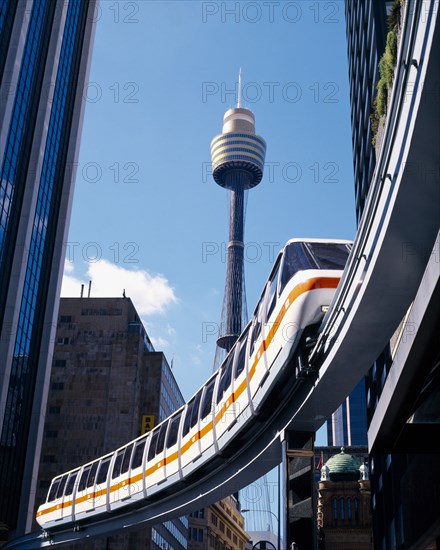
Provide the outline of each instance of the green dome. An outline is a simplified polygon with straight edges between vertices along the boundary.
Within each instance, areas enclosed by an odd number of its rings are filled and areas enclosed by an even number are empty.
[[[330,479],[334,481],[345,480],[355,480],[359,479],[359,469],[361,465],[359,461],[351,455],[344,452],[343,446],[340,453],[331,457],[326,463],[329,470]]]

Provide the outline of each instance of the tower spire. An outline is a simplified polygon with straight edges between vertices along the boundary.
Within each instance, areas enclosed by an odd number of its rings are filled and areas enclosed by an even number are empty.
[[[240,67],[239,71],[238,82],[237,104],[237,108],[241,108],[241,102],[242,84],[242,70]]]

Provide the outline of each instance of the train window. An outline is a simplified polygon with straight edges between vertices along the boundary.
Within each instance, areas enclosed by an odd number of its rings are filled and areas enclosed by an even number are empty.
[[[156,450],[157,441],[159,433],[159,429],[157,429],[153,432],[152,436],[148,453],[148,461],[152,460],[155,456]]]
[[[280,294],[293,276],[298,272],[307,269],[316,268],[316,266],[310,264],[310,259],[301,242],[290,243],[284,250],[283,261],[283,266],[280,279]]]
[[[77,471],[72,473],[71,473],[65,488],[65,496],[69,496],[73,493],[73,489],[79,472]]]
[[[220,376],[220,380],[217,394],[217,398],[216,402],[218,404],[229,387],[231,383],[231,378],[233,361],[234,353],[230,353],[223,366],[221,372]]]
[[[92,464],[88,478],[86,487],[88,488],[95,484],[96,475],[99,463],[99,461],[97,461]]]
[[[88,466],[84,468],[82,472],[79,484],[78,491],[83,491],[86,487],[86,485],[91,466]]]
[[[204,396],[201,409],[200,418],[203,419],[212,411],[212,400],[214,389],[216,378],[214,378],[206,387],[205,395]]]
[[[60,478],[53,480],[47,499],[47,502],[51,502],[51,501],[55,500],[56,496],[61,480],[61,478]]]
[[[277,294],[276,292],[277,288],[279,268],[280,264],[280,260],[278,260],[277,266],[270,280],[269,285],[268,296],[267,307],[266,322],[268,321],[273,311],[276,304],[277,298]]]
[[[133,448],[133,443],[130,443],[125,449],[124,456],[121,467],[121,471],[120,474],[125,474],[128,470],[130,462],[131,453]]]
[[[63,495],[65,486],[67,481],[68,475],[69,474],[65,474],[62,478],[59,486],[57,492],[56,497],[57,499],[62,497]]]
[[[198,418],[199,407],[201,398],[201,394],[202,390],[200,390],[194,398],[189,402],[186,413],[185,418],[183,429],[183,436],[187,435],[190,429],[196,425]]]
[[[168,420],[167,420],[165,421],[164,421],[160,428],[159,433],[158,439],[157,441],[156,454],[158,454],[162,452],[164,448],[166,432],[167,430]]]
[[[178,436],[178,432],[182,413],[180,412],[174,416],[170,421],[171,422],[168,434],[166,447],[167,449],[171,447],[176,444]]]
[[[248,336],[249,329],[247,329],[241,340],[238,345],[240,346],[237,359],[235,372],[234,379],[237,379],[238,377],[243,371],[245,367],[246,353],[247,336]]]
[[[339,270],[344,269],[350,251],[348,246],[343,243],[305,243],[307,248],[313,257],[320,269],[337,269]]]
[[[194,400],[193,400],[188,403],[188,404],[185,417],[183,429],[182,434],[182,436],[184,436],[189,432],[190,428],[190,424],[192,412],[192,410],[194,406]]]
[[[133,469],[137,468],[142,465],[142,460],[146,442],[146,438],[142,439],[144,440],[139,440],[136,444],[134,449],[131,467]]]
[[[114,463],[112,475],[112,479],[114,479],[120,475],[121,467],[124,453],[124,449],[123,449],[119,451],[118,452]]]
[[[101,461],[96,479],[96,483],[99,485],[105,483],[106,481],[109,468],[111,459],[111,457],[109,457]]]
[[[250,349],[250,357],[254,351],[255,345],[261,334],[262,323],[261,319],[262,299],[260,301],[256,309],[255,320],[253,327],[251,338]]]

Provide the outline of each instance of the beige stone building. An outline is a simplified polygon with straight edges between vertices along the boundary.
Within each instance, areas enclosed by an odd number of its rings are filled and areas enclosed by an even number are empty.
[[[188,550],[244,550],[246,542],[250,539],[244,528],[244,519],[237,506],[237,501],[232,495],[212,505],[194,512],[190,515],[189,522],[189,531]]]

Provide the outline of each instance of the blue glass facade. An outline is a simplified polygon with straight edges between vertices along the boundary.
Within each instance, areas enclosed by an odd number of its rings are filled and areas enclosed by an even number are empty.
[[[367,417],[366,394],[365,380],[363,378],[351,393],[332,416],[331,420],[327,424],[328,446],[367,446]]]
[[[76,153],[79,117],[78,94],[78,75],[84,75],[88,60],[89,48],[83,49],[86,31],[89,45],[92,26],[89,12],[91,5],[90,0],[71,0],[60,7],[55,0],[35,0],[31,5],[19,0],[1,1],[0,16],[0,47],[4,53],[0,67],[2,108],[0,162],[0,305],[1,354],[0,384],[1,396],[0,419],[0,521],[7,525],[10,531],[24,529],[24,523],[18,528],[19,516],[29,505],[35,455],[41,415],[34,407],[44,406],[43,388],[50,366],[48,358],[50,345],[47,339],[47,329],[53,317],[56,302],[54,294],[60,274],[61,242],[66,226],[66,197],[71,196],[72,177],[66,176],[67,159]],[[50,100],[43,92],[50,87],[52,93]],[[19,68],[14,78],[14,68],[19,60]]]
[[[370,117],[377,83],[379,77],[378,68],[379,60],[384,50],[386,33],[386,11],[387,3],[383,0],[345,0],[345,9],[351,112],[353,163],[355,187],[356,217],[359,224],[376,162],[375,150],[372,144],[373,135]],[[366,382],[364,378],[356,387],[351,394],[327,423],[328,445],[367,445],[367,417]]]

